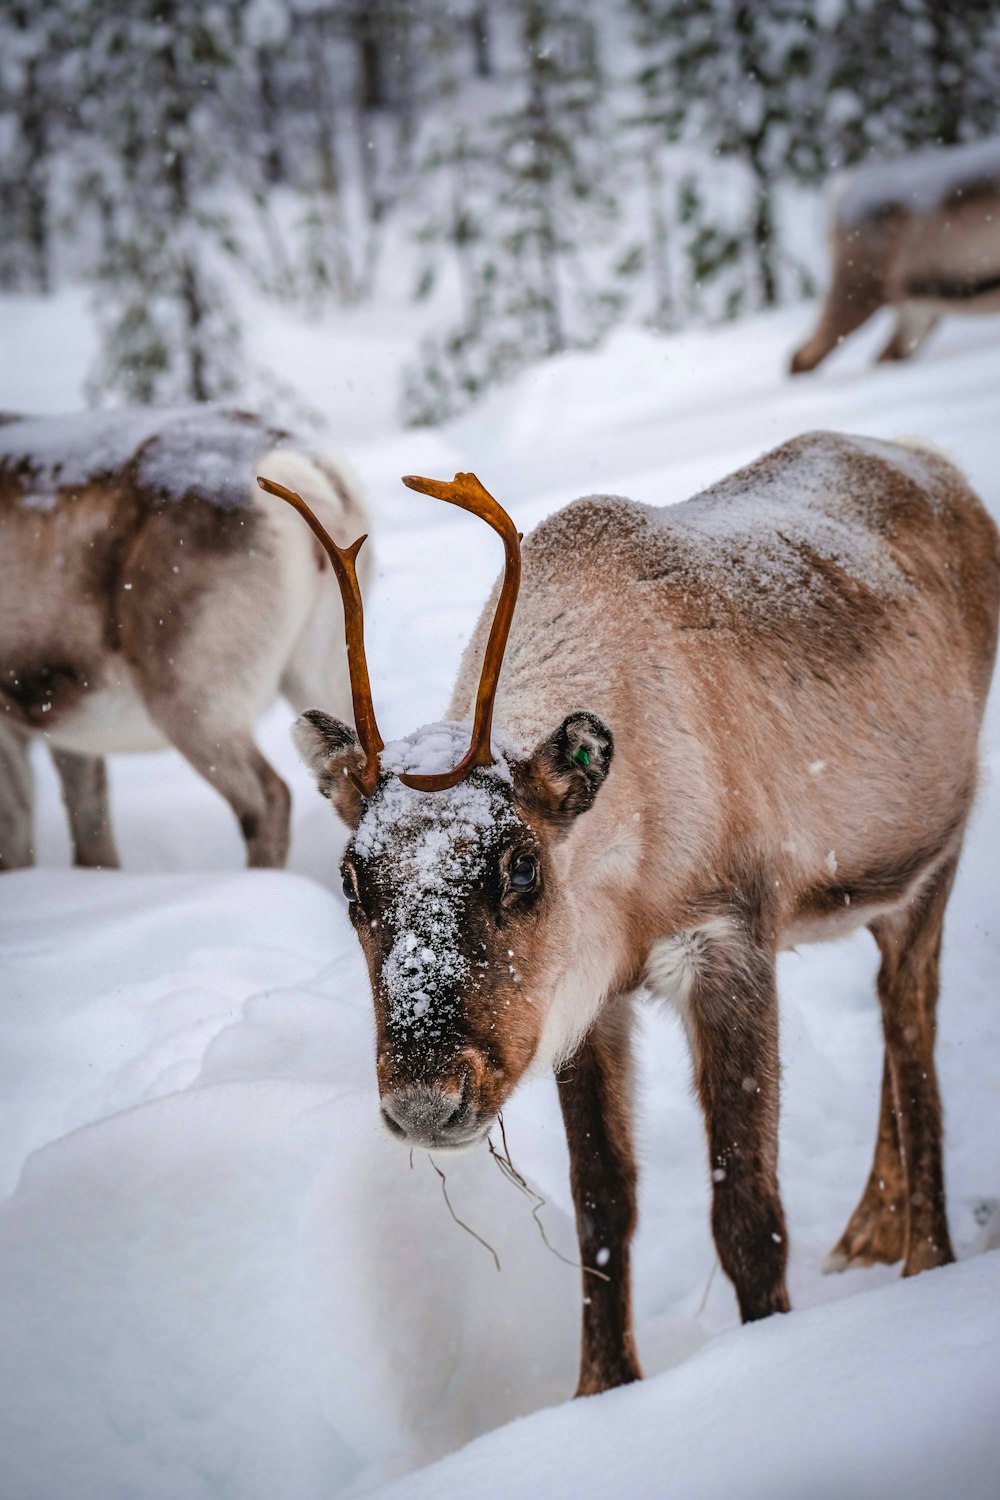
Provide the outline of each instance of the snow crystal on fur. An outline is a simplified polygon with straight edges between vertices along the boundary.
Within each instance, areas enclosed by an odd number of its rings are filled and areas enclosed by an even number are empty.
[[[429,1040],[443,1034],[451,1015],[444,1010],[457,987],[470,978],[470,964],[462,943],[465,901],[485,873],[487,860],[498,839],[519,823],[510,803],[511,761],[518,754],[503,737],[493,736],[495,762],[452,788],[427,794],[407,787],[398,778],[401,773],[431,774],[453,768],[468,748],[471,730],[468,724],[441,722],[422,727],[409,736],[386,746],[380,755],[381,771],[390,773],[368,805],[353,840],[353,850],[361,859],[381,860],[380,883],[392,894],[385,915],[396,937],[381,970],[392,1021],[411,1035],[418,1031]]]

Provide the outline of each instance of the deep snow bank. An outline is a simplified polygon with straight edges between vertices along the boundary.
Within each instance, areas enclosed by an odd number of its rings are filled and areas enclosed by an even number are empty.
[[[546,1253],[525,1201],[477,1155],[443,1162],[454,1210],[494,1245],[503,1269],[452,1220],[426,1153],[413,1160],[379,1127],[372,1085],[370,1004],[360,958],[343,940],[339,907],[322,887],[293,875],[143,877],[37,871],[5,878],[0,943],[12,960],[4,1010],[4,1091],[15,1091],[20,1133],[4,1142],[11,1176],[28,1156],[18,1187],[0,1208],[0,1496],[12,1500],[197,1500],[223,1494],[246,1500],[305,1500],[336,1492],[357,1475],[426,1460],[500,1421],[564,1396],[574,1357],[576,1274]],[[558,1209],[547,1210],[547,1229],[572,1250],[570,1227]]]
[[[913,1500],[994,1500],[1000,1487],[1000,1430],[996,1420],[1000,1391],[1000,1252],[849,1300],[723,1334],[685,1364],[639,1386],[545,1412],[480,1439],[465,1450],[380,1492],[384,1500],[438,1500],[442,1494],[488,1496],[490,1500],[520,1500],[537,1496],[597,1500],[675,1496],[688,1500],[880,1500],[897,1495]]]
[[[539,1413],[404,1481],[399,1492],[631,1496],[983,1495],[1000,1466],[997,1444],[997,1257],[980,1254],[1000,1233],[980,1224],[1000,1194],[1000,1012],[997,1007],[1000,867],[1000,697],[993,695],[985,735],[987,773],[946,925],[939,1041],[950,1216],[960,1267],[901,1285],[890,1267],[823,1279],[818,1269],[861,1191],[873,1147],[882,1062],[869,938],[783,956],[780,969],[784,1074],[780,1172],[790,1227],[792,1317],[740,1331],[730,1286],[713,1268],[704,1142],[680,1028],[661,1010],[644,1015],[639,1039],[640,1225],[636,1243],[635,1322],[648,1385],[557,1410],[575,1384],[578,1274],[545,1251],[527,1205],[481,1153],[444,1161],[454,1211],[496,1247],[503,1269],[450,1218],[433,1166],[383,1137],[377,1123],[368,983],[334,883],[343,832],[294,759],[283,706],[262,726],[263,747],[294,789],[293,875],[242,872],[239,829],[225,804],[173,753],[112,762],[112,805],[126,871],[108,875],[67,871],[65,819],[52,771],[38,755],[40,869],[0,881],[0,1262],[0,1500],[310,1500],[366,1492],[525,1413]],[[865,330],[815,378],[786,382],[783,359],[813,315],[804,309],[666,341],[624,329],[600,353],[566,356],[530,373],[451,428],[352,444],[343,410],[330,409],[331,427],[370,488],[377,573],[367,606],[373,680],[383,732],[400,736],[442,711],[460,649],[501,562],[496,536],[470,518],[401,488],[399,474],[473,468],[527,528],[573,495],[608,490],[657,504],[681,499],[794,433],[823,426],[887,437],[919,432],[952,452],[999,516],[1000,323],[952,321],[911,368],[864,369],[884,330]],[[555,1245],[573,1254],[564,1142],[551,1083],[522,1089],[505,1115],[514,1160],[549,1200],[541,1216]],[[72,340],[52,386],[24,395],[17,372],[36,358],[32,327],[12,325],[12,357],[0,370],[0,406],[71,403]],[[382,346],[357,335],[356,406],[389,380]],[[323,389],[331,330],[318,329],[296,365],[307,393]]]

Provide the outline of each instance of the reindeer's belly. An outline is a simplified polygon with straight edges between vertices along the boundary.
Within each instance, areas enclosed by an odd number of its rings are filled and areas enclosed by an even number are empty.
[[[913,219],[906,231],[889,274],[890,301],[914,300],[930,304],[943,313],[986,313],[1000,311],[1000,195],[985,201],[973,200],[952,210],[946,217]]]
[[[51,727],[45,724],[40,725],[47,740],[58,748],[89,755],[158,751],[166,748],[170,743],[151,718],[127,676],[109,673],[102,683],[80,693],[71,705],[54,715]]]
[[[847,936],[859,928],[867,926],[875,919],[899,908],[912,898],[912,893],[908,892],[894,899],[872,902],[846,903],[825,912],[802,912],[786,926],[780,929],[777,947],[781,952],[803,945],[833,941]],[[926,876],[914,883],[914,891]]]

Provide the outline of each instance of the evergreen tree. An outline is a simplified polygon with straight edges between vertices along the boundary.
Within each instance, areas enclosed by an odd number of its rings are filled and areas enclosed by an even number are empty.
[[[837,28],[837,61],[831,77],[831,92],[838,102],[836,142],[840,160],[850,164],[869,154],[894,155],[920,146],[951,145],[989,135],[1000,129],[1000,9],[995,0],[879,0],[847,0]]]
[[[53,11],[31,5],[28,0],[11,0],[0,12],[0,224],[0,288],[49,291],[53,272],[53,234],[50,181],[54,154],[53,138],[59,119],[56,94],[56,77],[59,49]]]
[[[232,136],[233,96],[250,72],[251,59],[242,43],[239,0],[133,0],[125,8],[105,0],[75,0],[78,62],[78,123],[87,163],[81,178],[81,210],[96,202],[100,217],[100,251],[94,275],[97,315],[104,345],[93,389],[144,402],[213,399],[233,391],[238,385],[240,345],[238,322],[226,282],[239,249],[238,201],[253,190],[253,156],[239,158]]]
[[[409,372],[405,393],[405,413],[413,422],[438,420],[458,410],[486,386],[533,359],[591,343],[606,329],[621,301],[609,272],[606,238],[615,211],[604,117],[598,31],[590,7],[561,0],[515,0],[516,53],[498,78],[497,102],[521,94],[512,107],[466,113],[466,123],[453,125],[447,147],[437,141],[423,163],[432,180],[445,178],[446,211],[437,214],[429,238],[445,242],[452,252],[462,292],[462,319],[444,337],[426,342],[421,365]]]
[[[782,250],[776,214],[776,187],[782,181],[817,182],[824,167],[824,116],[829,50],[816,12],[790,0],[756,0],[752,5],[735,0],[631,0],[644,59],[640,74],[647,121],[657,123],[667,143],[687,143],[704,153],[707,167],[713,157],[732,158],[743,164],[747,178],[746,243],[752,248],[756,270],[756,300],[765,306],[776,303],[782,290],[781,272],[789,262]],[[698,191],[699,202],[706,203],[709,191]]]

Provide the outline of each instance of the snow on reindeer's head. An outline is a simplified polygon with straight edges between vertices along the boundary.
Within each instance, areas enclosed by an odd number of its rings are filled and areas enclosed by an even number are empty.
[[[263,487],[296,505],[328,552],[342,590],[357,731],[317,709],[308,711],[295,723],[294,738],[320,789],[353,831],[343,859],[344,891],[371,977],[377,1028],[377,1070],[383,1117],[390,1132],[411,1144],[437,1148],[469,1145],[481,1140],[540,1047],[554,985],[567,966],[560,917],[564,896],[551,854],[572,822],[592,805],[610,768],[614,745],[608,727],[592,712],[573,712],[528,753],[492,731],[493,703],[521,575],[519,537],[509,517],[472,475],[458,475],[451,484],[407,477],[406,484],[478,514],[499,532],[505,545],[505,577],[486,651],[473,726],[439,722],[385,747],[376,726],[364,653],[361,603],[354,565],[359,546],[339,550],[298,495],[262,479]]]

